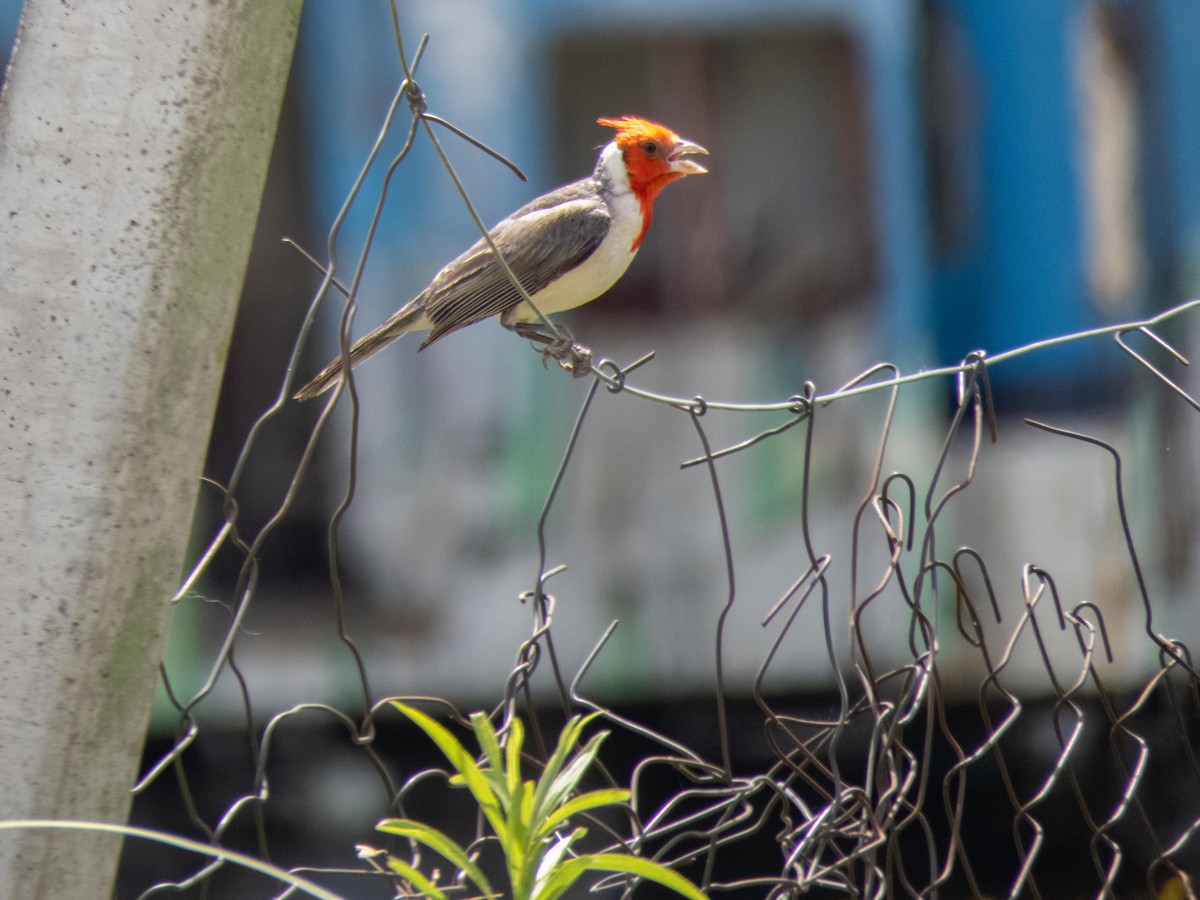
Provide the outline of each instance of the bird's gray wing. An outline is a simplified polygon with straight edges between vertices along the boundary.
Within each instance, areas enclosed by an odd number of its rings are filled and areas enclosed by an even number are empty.
[[[610,227],[610,216],[598,196],[574,184],[528,204],[490,231],[494,243],[526,291],[532,295],[588,257],[602,241]],[[422,347],[450,332],[484,318],[500,314],[519,303],[522,298],[483,239],[439,272],[424,294],[422,304],[433,325]]]

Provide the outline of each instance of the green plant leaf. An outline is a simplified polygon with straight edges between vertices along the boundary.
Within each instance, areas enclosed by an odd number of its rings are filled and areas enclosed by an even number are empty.
[[[446,834],[426,824],[406,819],[385,819],[375,827],[380,831],[412,839],[430,848],[444,857],[466,874],[468,878],[488,896],[497,896],[481,869],[471,860],[467,851]]]
[[[77,820],[16,819],[12,820],[0,820],[0,830],[54,829],[113,834],[148,840],[212,858],[262,874],[289,886],[286,895],[300,892],[319,900],[345,900],[342,896],[336,894],[294,872],[284,870],[260,859],[220,847],[209,845],[174,834],[143,828],[100,822]]]
[[[532,802],[533,782],[527,781],[519,785],[512,798],[508,811],[509,839],[504,845],[514,898],[527,897],[532,884],[534,873],[543,850],[543,842],[533,833],[537,826],[531,826],[528,815]]]
[[[419,892],[432,900],[446,900],[446,894],[421,872],[410,864],[388,853],[386,862],[389,869],[406,880]]]
[[[629,873],[660,884],[691,900],[708,900],[707,896],[693,883],[675,871],[663,865],[644,858],[622,853],[603,853],[576,857],[559,865],[534,896],[533,900],[556,900],[587,871],[599,871]]]
[[[575,748],[584,729],[599,713],[594,713],[587,716],[574,716],[565,724],[554,752],[544,768],[541,780],[548,787],[553,783],[562,767]]]
[[[511,795],[506,776],[503,756],[494,726],[485,714],[477,712],[470,717],[475,734],[487,761],[487,766],[483,771],[502,805],[510,801]]]
[[[580,781],[594,762],[599,750],[600,745],[607,736],[609,732],[600,732],[593,737],[576,756],[559,771],[553,772],[548,765],[539,784],[539,792],[535,800],[542,817],[548,816],[562,804],[570,794],[576,790]]]
[[[515,800],[521,780],[521,773],[520,756],[524,741],[524,728],[520,719],[512,718],[506,737],[505,744],[506,760],[505,771],[509,793],[515,805]]]
[[[627,789],[610,788],[592,791],[574,797],[560,806],[548,816],[539,822],[539,836],[543,838],[547,836],[573,816],[583,811],[603,806],[622,803],[629,799],[630,793]]]
[[[504,814],[497,796],[488,780],[474,758],[450,731],[422,711],[399,702],[393,702],[394,706],[423,730],[441,750],[473,796],[503,843],[507,837],[507,827]]]
[[[547,762],[538,780],[534,798],[535,814],[540,819],[551,813],[564,798],[573,791],[578,778],[563,791],[555,789],[560,785],[561,772],[578,740],[582,727],[594,717],[590,716],[585,718],[572,717],[566,724],[553,753]]]
[[[541,891],[544,884],[552,875],[571,845],[586,834],[587,828],[579,827],[569,833],[563,835],[548,848],[540,861],[535,877],[533,895],[537,896]]]

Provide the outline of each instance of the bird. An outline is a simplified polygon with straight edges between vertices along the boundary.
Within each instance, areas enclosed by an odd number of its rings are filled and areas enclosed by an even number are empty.
[[[495,316],[506,329],[546,345],[544,352],[580,376],[590,369],[590,352],[577,345],[561,325],[556,331],[544,329],[541,316],[576,308],[604,294],[625,272],[641,246],[651,224],[655,199],[668,183],[708,171],[689,156],[709,154],[704,147],[683,138],[668,127],[633,115],[597,119],[597,124],[615,129],[615,137],[601,149],[593,174],[534,199],[499,222],[488,233],[494,245],[531,298],[536,310],[523,300],[486,240],[482,238],[440,270],[423,291],[349,349],[350,364],[356,366],[404,333],[428,330],[419,350],[459,328]],[[340,355],[294,395],[297,400],[313,399],[339,382],[345,359]]]

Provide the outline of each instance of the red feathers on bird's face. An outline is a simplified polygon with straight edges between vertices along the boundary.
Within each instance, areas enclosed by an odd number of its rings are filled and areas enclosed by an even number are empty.
[[[684,139],[666,126],[633,116],[625,116],[618,118],[599,118],[598,124],[615,128],[617,132],[615,142],[621,150],[629,174],[630,184],[643,203],[652,203],[659,192],[668,184],[687,175],[705,173],[705,169],[692,161],[680,158],[686,153],[707,153],[704,149]]]

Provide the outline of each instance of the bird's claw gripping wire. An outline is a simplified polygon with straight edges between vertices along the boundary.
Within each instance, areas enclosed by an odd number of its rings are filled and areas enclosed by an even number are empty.
[[[590,349],[573,341],[568,334],[561,339],[552,341],[542,350],[543,363],[552,358],[557,361],[561,368],[571,373],[573,377],[578,378],[586,377],[592,370],[592,361],[593,355]]]
[[[552,358],[566,371],[570,372],[576,379],[591,374],[593,354],[590,349],[576,342],[570,331],[563,326],[557,326],[555,334],[548,333],[536,323],[518,323],[510,328],[520,336],[545,346],[540,350],[545,366]]]

